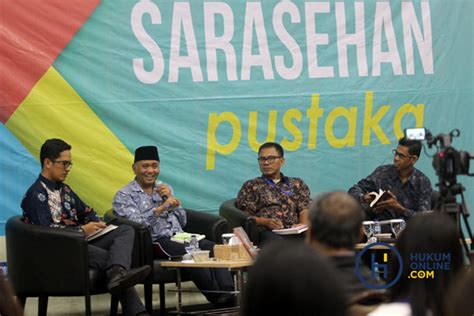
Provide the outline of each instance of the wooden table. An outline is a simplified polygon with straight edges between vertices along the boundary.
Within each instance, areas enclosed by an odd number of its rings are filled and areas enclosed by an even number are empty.
[[[357,243],[354,248],[357,251],[361,250],[368,245],[370,245],[371,244],[361,243]],[[377,245],[370,248],[376,250],[389,249],[387,246],[382,245]],[[389,245],[393,246],[396,244],[392,243],[389,243]]]
[[[178,313],[182,311],[182,297],[181,295],[183,291],[181,287],[181,268],[225,268],[231,271],[236,271],[236,275],[234,281],[235,291],[230,293],[235,293],[237,296],[237,300],[240,306],[240,299],[241,291],[243,287],[243,278],[242,274],[243,270],[250,266],[252,266],[254,262],[253,260],[238,260],[232,261],[228,260],[224,261],[216,261],[212,260],[199,262],[195,262],[191,260],[186,261],[165,261],[161,262],[161,266],[172,269],[176,269],[177,273],[177,287],[176,291],[177,295],[177,302],[176,309]]]

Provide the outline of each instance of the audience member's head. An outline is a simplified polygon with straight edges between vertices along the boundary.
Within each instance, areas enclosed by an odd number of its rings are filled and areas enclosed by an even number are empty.
[[[303,243],[293,243],[284,241],[270,244],[260,253],[254,266],[250,269],[246,286],[243,293],[241,312],[241,316],[262,315],[329,315],[333,316],[345,315],[346,311],[342,288],[335,279],[336,272],[325,258]]]
[[[450,217],[443,213],[435,212],[430,214],[424,213],[415,216],[408,221],[406,229],[401,233],[396,246],[402,258],[403,266],[401,278],[391,289],[393,301],[407,300],[411,303],[412,315],[426,315],[429,310],[433,316],[442,315],[447,289],[463,265],[462,251],[456,226]],[[429,270],[418,267],[421,262],[429,263],[449,261],[449,270],[435,270],[434,277],[418,278],[411,277],[412,271]],[[390,267],[390,279],[394,279],[399,269],[398,261],[394,255]]]
[[[312,244],[319,248],[323,251],[327,248],[334,249],[353,249],[355,244],[359,241],[361,234],[361,228],[364,217],[364,213],[359,203],[350,194],[343,192],[331,192],[319,195],[312,203],[309,210],[309,230],[307,233],[307,240]]]
[[[0,315],[17,316],[23,315],[22,309],[17,302],[12,288],[8,281],[1,271],[0,272]]]
[[[474,265],[471,264],[471,270],[466,273],[460,273],[456,278],[456,280],[448,292],[448,295],[446,300],[445,313],[446,316],[470,316],[474,315]]]

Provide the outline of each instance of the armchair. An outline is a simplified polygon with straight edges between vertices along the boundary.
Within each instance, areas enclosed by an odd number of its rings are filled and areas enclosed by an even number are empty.
[[[147,278],[144,283],[144,290],[145,304],[147,311],[152,312],[152,284],[159,284],[160,315],[165,315],[166,311],[165,290],[165,284],[170,283],[176,283],[177,280],[176,271],[163,269],[160,263],[167,259],[155,259],[153,251],[153,242],[150,234],[148,230],[144,225],[131,221],[116,214],[113,210],[109,210],[105,215],[105,219],[117,225],[126,224],[135,228],[136,234],[136,240],[140,245],[140,252],[134,260],[140,260],[140,265],[150,265],[152,268],[152,273]],[[223,218],[209,213],[186,209],[187,220],[187,224],[184,228],[185,231],[206,235],[207,239],[218,243],[222,242],[222,234],[228,231],[227,221]]]
[[[8,276],[21,303],[24,307],[27,297],[39,297],[38,315],[47,315],[48,296],[85,296],[85,315],[91,315],[91,304],[90,295],[108,293],[106,285],[106,277],[104,272],[89,268],[88,245],[82,233],[68,230],[24,223],[21,216],[16,216],[9,219],[6,224],[6,247],[9,272]],[[118,297],[112,295],[110,315],[117,315]]]
[[[259,240],[259,234],[255,218],[250,216],[246,213],[235,206],[236,198],[225,201],[225,202],[221,204],[219,211],[219,215],[223,217],[227,220],[228,225],[231,230],[236,227],[243,227],[250,239],[253,244],[257,245]]]

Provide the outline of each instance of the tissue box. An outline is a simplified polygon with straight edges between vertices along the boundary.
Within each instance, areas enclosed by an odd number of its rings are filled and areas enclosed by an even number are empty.
[[[208,261],[210,260],[209,254],[211,252],[208,250],[196,250],[192,252],[192,256],[195,262],[199,262]]]
[[[242,260],[249,259],[251,258],[244,246],[241,244],[237,245],[215,245],[214,248],[214,257],[218,260]]]

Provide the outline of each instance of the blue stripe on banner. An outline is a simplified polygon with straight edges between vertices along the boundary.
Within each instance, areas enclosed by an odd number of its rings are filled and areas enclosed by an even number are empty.
[[[25,192],[37,177],[40,171],[39,163],[10,132],[2,123],[0,129],[0,192],[2,192],[2,198],[0,201],[0,236],[5,235],[5,222],[12,216],[18,215],[22,212],[20,206],[21,200]]]

